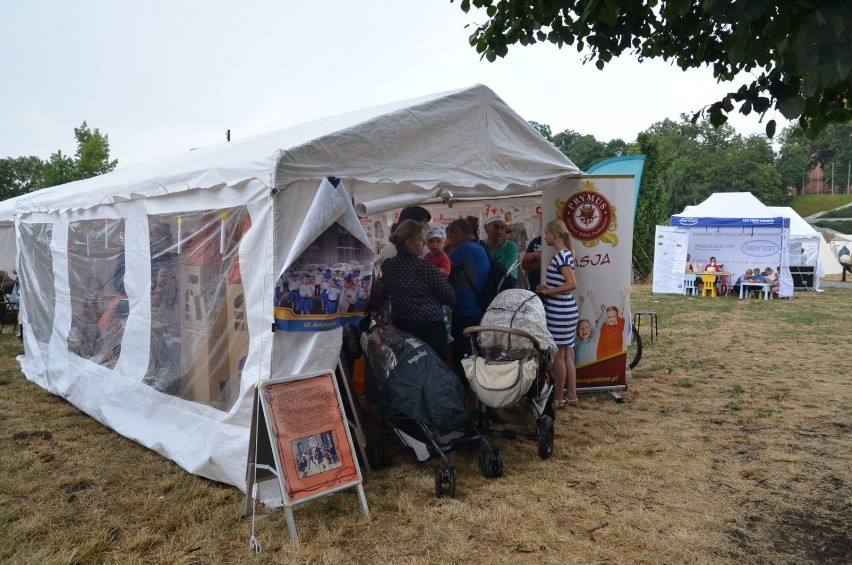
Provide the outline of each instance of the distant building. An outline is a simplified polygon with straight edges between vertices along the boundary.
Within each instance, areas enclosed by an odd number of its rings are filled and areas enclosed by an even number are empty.
[[[809,175],[805,179],[806,183],[801,194],[849,194],[852,186],[847,187],[848,175],[847,167],[834,167],[833,184],[831,167],[829,166],[826,173],[819,164],[811,170]]]

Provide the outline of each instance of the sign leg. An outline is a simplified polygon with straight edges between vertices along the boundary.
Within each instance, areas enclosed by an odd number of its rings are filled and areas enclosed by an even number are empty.
[[[285,510],[286,519],[290,535],[292,540],[299,542],[298,534],[296,528],[293,512],[292,508],[287,507]]]
[[[357,486],[358,495],[361,505],[362,509],[365,515],[369,516],[368,504],[366,498],[362,483]]]

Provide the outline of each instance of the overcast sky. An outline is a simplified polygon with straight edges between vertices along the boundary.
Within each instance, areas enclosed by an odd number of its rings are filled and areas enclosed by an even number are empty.
[[[45,159],[58,149],[71,154],[77,149],[72,130],[83,122],[109,135],[111,154],[123,166],[223,142],[226,128],[234,140],[325,116],[481,83],[490,87],[525,119],[549,124],[555,133],[569,129],[607,141],[617,137],[629,142],[655,122],[693,112],[735,87],[716,84],[709,69],[684,72],[661,61],[618,60],[599,71],[591,64],[583,66],[577,50],[544,45],[511,48],[507,58],[488,64],[468,45],[469,25],[484,17],[462,12],[456,0],[325,0],[312,2],[279,0],[146,0],[138,3],[110,0],[0,0],[0,158],[35,155]],[[754,116],[733,118],[730,123],[742,134],[762,133],[765,127]]]

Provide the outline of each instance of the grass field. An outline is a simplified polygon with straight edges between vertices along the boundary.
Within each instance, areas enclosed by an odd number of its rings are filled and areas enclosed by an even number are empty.
[[[844,205],[852,203],[852,195],[837,195],[809,195],[793,196],[790,206],[803,218],[819,212],[834,209]]]
[[[478,474],[476,453],[452,452],[449,459],[458,469],[458,498],[434,498],[433,463],[420,464],[398,452],[392,468],[364,476],[371,516],[361,514],[354,491],[342,492],[298,507],[294,514],[303,543],[291,544],[282,511],[260,508],[254,520],[242,517],[244,495],[237,489],[190,475],[162,457],[108,430],[66,402],[24,379],[14,359],[21,344],[4,332],[0,342],[0,562],[49,564],[94,563],[403,563],[783,563],[849,563],[852,556],[852,372],[849,368],[851,290],[830,288],[821,293],[797,293],[795,299],[770,301],[654,295],[647,283],[633,288],[632,309],[653,310],[659,314],[659,339],[652,342],[644,324],[645,355],[631,377],[622,404],[605,395],[582,395],[580,407],[558,412],[555,454],[550,460],[539,460],[535,444],[496,440],[505,457],[505,477],[485,480]],[[253,527],[264,551],[257,556],[248,551]]]

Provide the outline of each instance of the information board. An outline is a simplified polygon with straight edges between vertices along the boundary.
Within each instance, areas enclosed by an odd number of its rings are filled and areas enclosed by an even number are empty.
[[[251,439],[247,468],[247,511],[249,507],[249,497],[254,497],[257,483],[273,477],[277,479],[292,539],[298,539],[291,507],[303,502],[350,487],[357,489],[362,508],[366,514],[368,510],[362,484],[362,478],[334,372],[327,371],[272,379],[259,383],[256,388]]]
[[[687,260],[689,237],[689,232],[685,229],[669,226],[657,226],[655,233],[655,242],[652,293],[665,293],[684,294],[684,276]]]

